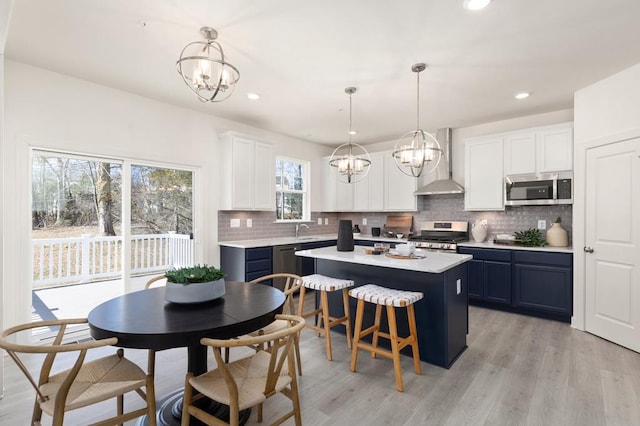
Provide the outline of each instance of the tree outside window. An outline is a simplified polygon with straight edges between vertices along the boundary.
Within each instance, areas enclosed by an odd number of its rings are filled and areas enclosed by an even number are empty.
[[[278,157],[276,160],[276,221],[308,221],[310,217],[308,195],[309,177],[309,163],[306,161]]]

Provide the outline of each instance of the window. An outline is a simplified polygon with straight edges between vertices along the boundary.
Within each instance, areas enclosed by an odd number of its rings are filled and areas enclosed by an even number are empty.
[[[278,157],[276,160],[276,221],[306,221],[310,220],[309,198],[308,192],[309,184],[309,162],[300,160]]]

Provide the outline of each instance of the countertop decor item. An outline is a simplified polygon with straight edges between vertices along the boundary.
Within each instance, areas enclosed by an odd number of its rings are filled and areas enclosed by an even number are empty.
[[[345,252],[350,251],[354,251],[354,242],[352,226],[352,220],[340,220],[338,228],[337,247],[337,251],[341,251]]]
[[[167,281],[165,289],[165,300],[175,303],[198,303],[210,301],[223,296],[226,290],[223,271],[213,266],[203,265],[195,265],[197,266],[179,268],[168,270],[165,274]]]
[[[201,27],[200,32],[206,41],[195,41],[188,44],[184,47],[176,64],[177,70],[185,83],[197,96],[202,103],[214,102],[220,102],[230,97],[240,77],[238,69],[226,61],[222,46],[216,41],[218,34],[215,29],[208,27]]]
[[[423,172],[427,173],[436,169],[442,156],[442,150],[439,143],[435,137],[420,128],[420,99],[419,95],[420,87],[420,78],[419,74],[426,69],[426,64],[422,63],[418,63],[411,66],[411,71],[416,73],[417,81],[417,121],[416,130],[412,130],[401,137],[395,145],[392,155],[398,168],[406,175],[414,177],[419,177]],[[427,164],[427,170],[424,169]]]
[[[547,231],[546,235],[546,239],[549,246],[554,247],[568,247],[568,234],[566,230],[562,227],[561,222],[561,217],[558,217],[552,225],[552,227]]]
[[[488,226],[487,220],[478,220],[472,224],[472,234],[474,241],[479,242],[483,242],[487,236]]]
[[[514,232],[514,234],[518,243],[523,246],[534,247],[538,247],[546,245],[547,241],[544,239],[540,230],[535,228],[530,228],[527,230]]]
[[[337,147],[333,152],[330,159],[329,164],[334,170],[339,181],[350,184],[362,180],[367,174],[371,164],[371,160],[369,155],[365,148],[358,144],[352,142],[352,135],[357,133],[352,128],[352,94],[358,90],[354,87],[348,87],[344,90],[349,96],[349,142]]]

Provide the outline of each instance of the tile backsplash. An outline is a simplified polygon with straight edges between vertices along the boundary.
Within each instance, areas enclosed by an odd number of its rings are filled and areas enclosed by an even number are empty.
[[[336,234],[339,219],[349,219],[359,226],[364,236],[370,234],[371,227],[383,228],[388,215],[413,215],[414,232],[418,230],[420,221],[429,220],[454,220],[472,222],[484,219],[488,221],[488,239],[498,234],[508,234],[530,228],[537,228],[538,220],[545,220],[548,230],[557,217],[561,218],[563,228],[568,231],[570,244],[572,236],[572,205],[506,207],[505,211],[478,212],[464,211],[464,194],[448,195],[418,196],[418,212],[395,213],[379,212],[349,213],[332,213],[312,212],[310,222],[305,222],[310,228],[300,230],[300,235]],[[295,235],[295,223],[275,223],[275,212],[252,212],[218,211],[218,241],[229,241],[255,239],[265,239],[277,237],[291,237]],[[231,219],[239,219],[240,227],[230,227]],[[247,228],[247,219],[251,219],[252,227]],[[322,218],[322,225],[318,225],[318,218]],[[362,224],[364,217],[367,221],[367,225]],[[329,224],[325,226],[325,218]]]

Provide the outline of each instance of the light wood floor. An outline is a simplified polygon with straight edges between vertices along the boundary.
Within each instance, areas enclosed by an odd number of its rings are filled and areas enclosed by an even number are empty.
[[[475,307],[471,307],[468,349],[450,370],[422,363],[422,376],[414,375],[411,358],[402,357],[405,393],[395,392],[392,362],[386,359],[372,359],[361,352],[357,374],[349,371],[349,352],[343,335],[333,333],[334,361],[327,361],[324,354],[324,340],[305,330],[300,343],[303,361],[303,374],[299,381],[303,423],[309,425],[640,425],[640,355],[589,334],[572,329],[566,324]],[[12,362],[5,358],[5,394],[0,403],[0,425],[28,425],[34,393]],[[156,393],[159,397],[182,386],[186,363],[186,349],[178,349],[157,353]],[[103,405],[96,409],[83,409],[68,415],[67,425],[84,424],[113,410],[112,405]],[[265,424],[277,416],[277,410],[288,406],[289,400],[277,395],[265,405]],[[127,356],[143,365],[147,354],[143,351],[126,350]],[[248,424],[258,424],[254,412]]]

